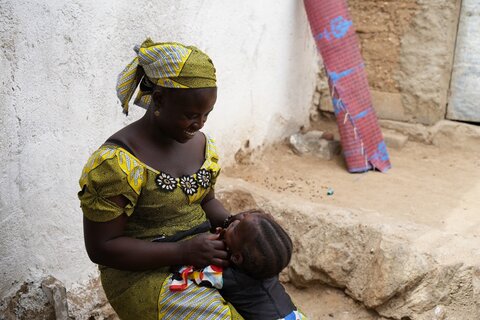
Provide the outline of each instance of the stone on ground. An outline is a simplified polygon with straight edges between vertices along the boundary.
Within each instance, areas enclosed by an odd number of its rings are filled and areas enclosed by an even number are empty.
[[[384,138],[384,140],[388,148],[392,148],[396,149],[401,150],[407,142],[408,140],[408,136],[406,136],[400,133],[393,131],[384,129],[382,131]]]
[[[56,320],[68,320],[68,307],[67,302],[66,289],[62,282],[52,276],[49,276],[42,281],[41,286],[43,291],[47,296],[50,302],[53,306],[55,311],[55,316]]]
[[[315,131],[310,131],[304,134],[300,133],[295,134],[289,137],[289,142],[291,147],[293,151],[297,154],[301,155],[306,154],[310,154],[322,159],[331,160],[335,155],[339,153],[340,149],[340,142],[332,139],[328,139],[324,138],[329,136],[327,133],[321,131],[313,130]]]

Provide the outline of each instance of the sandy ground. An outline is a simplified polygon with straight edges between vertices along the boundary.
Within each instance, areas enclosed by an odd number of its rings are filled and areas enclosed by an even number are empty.
[[[359,174],[348,173],[343,159],[340,155],[329,161],[310,156],[301,156],[294,154],[286,144],[278,144],[261,151],[244,153],[235,166],[224,168],[223,174],[229,177],[240,178],[257,185],[283,194],[300,196],[310,201],[342,207],[351,207],[377,211],[389,218],[409,221],[430,226],[448,234],[464,236],[468,238],[480,238],[480,160],[480,156],[472,152],[458,150],[453,148],[442,148],[409,141],[401,150],[389,149],[392,165],[392,169],[386,173],[370,172]],[[312,288],[299,289],[289,285],[287,289],[298,304],[311,319],[350,319],[371,320],[382,319],[373,313],[366,310],[349,298],[341,291],[319,285]],[[333,195],[326,195],[329,189],[333,190]]]
[[[311,320],[382,320],[386,319],[375,315],[375,313],[367,311],[363,306],[355,302],[349,298],[340,290],[320,285],[314,287],[298,289],[288,283],[286,286],[287,291],[295,302],[308,317]]]
[[[239,178],[278,192],[302,197],[311,201],[342,207],[350,207],[374,210],[386,216],[403,219],[437,228],[446,232],[480,237],[480,168],[480,155],[470,152],[451,149],[445,149],[413,142],[409,142],[402,150],[389,149],[393,168],[386,173],[372,172],[354,174],[348,173],[342,157],[338,156],[329,161],[310,156],[299,156],[293,153],[287,145],[283,144],[272,146],[260,153],[253,153],[250,158],[233,167],[225,168],[224,172],[227,176]],[[326,195],[329,188],[333,189],[333,196]]]

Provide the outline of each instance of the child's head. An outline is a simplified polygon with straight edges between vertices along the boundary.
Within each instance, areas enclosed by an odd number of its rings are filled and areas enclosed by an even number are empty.
[[[290,260],[292,252],[292,242],[289,236],[281,226],[270,215],[258,210],[253,210],[236,215],[229,225],[224,231],[224,240],[230,253],[230,258],[231,262],[254,278],[261,279],[268,278],[276,275],[286,267]]]

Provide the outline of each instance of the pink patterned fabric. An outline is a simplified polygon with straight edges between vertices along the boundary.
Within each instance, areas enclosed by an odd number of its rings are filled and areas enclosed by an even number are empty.
[[[348,10],[346,0],[304,0],[305,7],[315,41],[318,49],[321,54],[328,75],[330,88],[343,151],[349,172],[362,172],[372,169],[377,169],[383,172],[387,171],[391,166],[388,154],[372,103],[363,60],[360,53],[358,41]]]

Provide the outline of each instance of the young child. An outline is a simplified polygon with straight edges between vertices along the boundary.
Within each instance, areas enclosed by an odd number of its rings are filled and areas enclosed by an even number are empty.
[[[182,267],[169,288],[173,291],[182,291],[188,284],[188,278],[192,278],[196,284],[217,287],[225,300],[231,303],[246,320],[307,319],[297,309],[281,284],[278,279],[278,275],[289,263],[292,252],[292,241],[283,228],[274,220],[272,216],[258,210],[253,210],[233,216],[226,221],[224,228],[217,228],[217,232],[225,242],[230,257],[231,267],[223,269],[215,266],[209,266],[199,271],[189,267]]]

